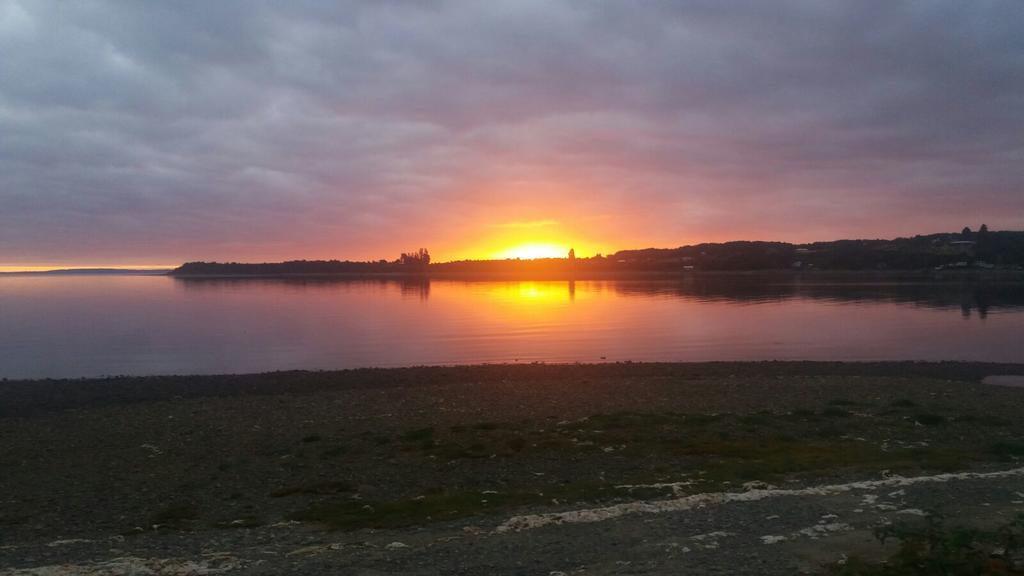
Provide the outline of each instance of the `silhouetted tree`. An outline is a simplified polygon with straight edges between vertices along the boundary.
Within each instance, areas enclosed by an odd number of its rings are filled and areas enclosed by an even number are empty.
[[[995,240],[990,233],[986,224],[982,224],[976,236],[976,242],[975,253],[978,259],[984,261],[988,261],[994,259],[1001,260],[996,253],[993,240]]]
[[[965,226],[961,232],[961,236],[964,238],[969,238],[972,232],[970,228]]]
[[[402,253],[399,260],[399,263],[406,266],[423,269],[426,269],[430,262],[430,256],[428,250],[424,248],[421,248],[415,252],[407,253]]]

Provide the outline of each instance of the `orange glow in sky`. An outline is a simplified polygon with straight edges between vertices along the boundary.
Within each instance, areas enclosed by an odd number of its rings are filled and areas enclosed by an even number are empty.
[[[453,235],[431,247],[431,252],[437,262],[455,260],[566,258],[571,248],[578,257],[588,257],[598,253],[607,254],[619,249],[615,244],[617,238],[597,222],[574,213],[571,218],[539,217],[488,222],[485,216],[461,233]]]
[[[513,259],[562,258],[566,257],[569,249],[568,246],[559,245],[547,243],[525,243],[506,248],[495,253],[493,257],[497,259]]]

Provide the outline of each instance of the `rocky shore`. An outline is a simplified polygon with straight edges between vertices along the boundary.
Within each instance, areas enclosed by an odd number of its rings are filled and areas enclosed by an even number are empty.
[[[874,563],[893,552],[874,539],[877,527],[943,517],[978,527],[1004,525],[1024,509],[1024,388],[983,383],[986,376],[1024,375],[1024,365],[957,363],[771,363],[510,365],[0,383],[0,575],[60,574],[771,574],[820,573],[855,556]]]

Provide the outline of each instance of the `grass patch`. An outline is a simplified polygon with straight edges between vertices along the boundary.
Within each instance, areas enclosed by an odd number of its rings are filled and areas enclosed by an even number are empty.
[[[1024,457],[1024,442],[1012,441],[999,441],[991,444],[989,451],[993,454],[1001,458],[1020,457]]]
[[[826,478],[870,478],[887,469],[906,475],[964,470],[976,463],[1024,456],[1024,446],[1013,441],[992,443],[998,439],[1015,440],[1007,434],[993,438],[957,419],[966,412],[935,408],[931,413],[899,401],[874,407],[869,404],[855,415],[843,408],[855,402],[841,399],[822,404],[815,411],[799,410],[786,414],[770,413],[694,415],[670,412],[621,412],[595,415],[571,421],[481,422],[441,428],[416,428],[392,436],[394,447],[374,448],[375,434],[353,436],[353,455],[400,459],[410,465],[439,467],[460,459],[487,460],[473,465],[472,470],[487,468],[508,479],[501,495],[473,492],[481,485],[456,475],[444,483],[445,490],[433,490],[415,481],[402,489],[425,495],[419,499],[364,501],[342,495],[351,488],[344,484],[325,483],[277,489],[275,498],[297,494],[336,496],[298,513],[295,518],[342,529],[411,525],[492,512],[526,504],[542,505],[598,502],[619,498],[635,499],[671,497],[671,489],[642,487],[622,491],[614,486],[665,483],[688,477],[696,482],[688,491],[727,491],[744,482],[758,480],[778,484],[793,480],[814,483]],[[609,469],[608,479],[601,484],[579,484],[569,477],[559,482],[560,471],[534,476],[526,474],[538,459],[577,461]]]
[[[411,443],[421,442],[433,438],[435,431],[433,427],[428,427],[407,431],[401,434],[399,438],[402,442]]]
[[[414,498],[390,501],[345,499],[320,502],[291,515],[291,519],[322,524],[331,529],[349,531],[367,528],[382,529],[399,528],[509,511],[520,507],[550,504],[555,501],[564,504],[587,502],[664,498],[671,495],[671,490],[663,487],[639,486],[632,488],[592,483],[569,483],[539,487],[536,491],[513,491],[491,492],[477,491],[427,490],[424,495]]]
[[[226,529],[236,529],[253,528],[263,526],[264,522],[260,517],[250,515],[230,520],[224,520],[213,523],[213,528]]]
[[[437,452],[438,456],[446,460],[467,459],[476,459],[487,458],[493,454],[497,454],[496,447],[489,443],[485,444],[481,442],[476,442],[466,445],[459,443],[450,443],[440,445]]]
[[[28,522],[32,517],[28,515],[17,515],[0,513],[0,527],[5,525],[10,526],[23,524]]]
[[[391,443],[392,439],[387,435],[369,432],[364,432],[359,435],[365,441],[378,447],[387,445]]]
[[[898,435],[907,439],[914,434],[914,421],[930,426],[949,421],[939,414],[918,414],[911,420],[895,412],[852,418],[853,414],[835,405],[829,405],[817,413],[809,412],[777,415],[773,413],[694,415],[667,412],[657,413],[624,412],[596,415],[556,427],[531,429],[485,423],[466,427],[444,437],[430,437],[429,453],[443,459],[510,457],[526,452],[559,453],[596,456],[609,446],[617,457],[645,457],[658,453],[675,462],[672,468],[681,471],[722,467],[721,479],[761,480],[763,475],[801,474],[818,471],[831,473],[840,470],[875,471],[888,467],[914,470],[915,458],[922,464],[916,469],[947,471],[970,463],[970,451],[959,443],[954,445],[933,443],[933,447],[910,447],[882,450],[877,442],[851,438],[860,435]],[[405,434],[408,439],[425,437],[427,433]]]
[[[324,450],[320,454],[320,458],[324,459],[328,459],[344,455],[348,452],[348,447],[341,445],[336,445],[338,446],[333,446]]]
[[[746,426],[755,427],[765,426],[769,424],[771,420],[771,414],[759,413],[755,414],[748,414],[739,418],[740,422]]]
[[[690,424],[705,424],[718,420],[717,416],[694,415],[690,416],[671,413],[644,413],[620,412],[609,414],[598,414],[578,423],[578,429],[589,430],[608,430],[641,429],[655,428],[669,426],[678,426],[688,422]]]
[[[912,471],[920,469],[946,471],[962,468],[969,460],[969,455],[956,450],[920,449],[884,451],[873,445],[860,442],[785,441],[766,440],[711,443],[690,447],[688,453],[719,456],[699,465],[706,472],[701,478],[711,483],[740,482],[753,480],[778,481],[794,477],[812,477],[824,474],[870,472],[885,469]]]
[[[545,499],[538,493],[515,493],[487,494],[477,491],[462,491],[425,495],[418,498],[394,501],[364,500],[342,500],[318,503],[291,516],[294,520],[319,523],[336,530],[355,530],[365,528],[399,528],[427,523],[457,519],[528,504],[535,504]]]
[[[931,413],[920,413],[915,416],[915,422],[927,426],[935,426],[940,425],[946,422],[946,418],[942,415]]]
[[[482,494],[476,484],[446,484],[445,491],[419,486],[420,498],[375,501],[338,497],[317,503],[294,515],[294,519],[320,523],[334,529],[393,528],[509,510],[518,506],[604,502],[610,500],[672,497],[671,488],[644,486],[686,477],[696,480],[691,491],[721,491],[754,479],[779,484],[793,479],[812,483],[824,477],[872,477],[885,468],[902,474],[960,470],[994,455],[1013,455],[1022,447],[993,445],[963,439],[958,428],[948,440],[937,439],[935,431],[915,425],[918,417],[895,411],[866,414],[858,419],[838,405],[825,405],[817,413],[808,411],[800,415],[763,413],[702,415],[627,412],[597,415],[555,426],[548,422],[466,424],[438,432],[431,428],[421,428],[400,433],[397,450],[428,467],[458,459],[523,458],[567,458],[589,460],[598,465],[606,458],[634,460],[637,465],[630,472],[620,471],[603,483],[558,482],[557,476],[520,476],[500,494]],[[313,485],[279,490],[274,496],[295,494],[340,495],[334,486]],[[890,438],[901,438],[896,446],[884,441]],[[518,460],[507,460],[500,466],[514,466]],[[631,489],[615,488],[627,484],[639,487]],[[938,414],[939,422],[953,422]]]
[[[833,399],[827,403],[832,406],[847,406],[851,407],[858,406],[862,406],[869,405],[866,403],[843,399]]]
[[[527,443],[525,439],[521,436],[517,436],[507,440],[506,445],[508,449],[514,452],[520,452],[526,448]]]
[[[270,493],[270,496],[276,498],[302,494],[309,495],[330,495],[347,492],[351,492],[355,489],[349,483],[342,481],[325,481],[315,483],[281,488]]]
[[[898,541],[898,550],[885,563],[868,563],[855,557],[841,565],[837,564],[826,567],[825,573],[834,576],[995,576],[1024,575],[1024,516],[1018,515],[1016,519],[992,531],[957,526],[948,528],[941,517],[929,517],[923,526],[900,523],[881,527],[875,530],[875,537],[883,545],[890,539]]]
[[[190,503],[179,502],[170,504],[154,513],[149,517],[148,524],[153,525],[158,525],[166,527],[183,527],[199,517],[199,512],[196,506]]]

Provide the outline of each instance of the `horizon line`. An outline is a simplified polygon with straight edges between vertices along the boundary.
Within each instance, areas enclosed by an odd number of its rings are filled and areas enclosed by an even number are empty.
[[[103,270],[119,270],[130,271],[134,270],[143,271],[157,271],[172,270],[181,264],[167,265],[78,265],[66,265],[0,265],[0,274],[17,273],[36,273],[70,271]]]

